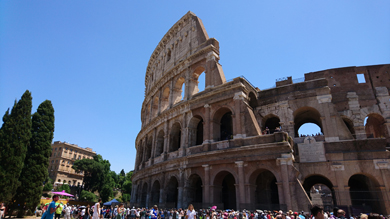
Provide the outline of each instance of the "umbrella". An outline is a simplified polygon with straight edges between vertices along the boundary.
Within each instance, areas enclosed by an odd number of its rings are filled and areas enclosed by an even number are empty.
[[[213,210],[217,209],[217,206],[213,206],[212,205],[211,210]]]
[[[85,209],[87,207],[83,206],[80,206],[79,209]]]
[[[65,192],[65,190],[61,191],[63,192],[53,192],[51,193],[63,196],[68,196],[72,197],[74,196],[70,194]]]

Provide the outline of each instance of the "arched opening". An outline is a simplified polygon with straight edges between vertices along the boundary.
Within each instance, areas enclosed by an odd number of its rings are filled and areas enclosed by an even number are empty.
[[[320,128],[317,124],[311,123],[305,123],[298,129],[298,133],[299,137],[314,136],[323,135],[321,131],[321,126]]]
[[[226,171],[222,171],[216,175],[214,182],[215,189],[213,190],[215,191],[214,196],[215,200],[213,201],[216,203],[220,203],[222,204],[221,209],[237,209],[236,202],[236,190],[235,186],[236,182],[234,176],[230,173]],[[219,205],[218,208],[220,208]]]
[[[178,182],[176,178],[172,176],[168,182],[166,189],[166,195],[167,193],[166,200],[166,207],[169,208],[176,208],[178,200]]]
[[[176,82],[174,87],[173,94],[173,104],[175,104],[179,102],[184,99],[185,95],[185,79],[182,77],[180,77]]]
[[[252,92],[250,92],[248,96],[249,98],[249,104],[252,108],[254,110],[258,105],[256,95]]]
[[[201,145],[203,142],[203,118],[197,115],[190,119],[189,126],[188,125],[189,135],[188,137],[189,141],[189,146]]]
[[[152,116],[153,118],[157,116],[158,114],[158,107],[159,103],[159,99],[156,95],[156,98],[155,96],[153,100],[152,113],[153,115]]]
[[[276,131],[277,132],[281,130],[280,121],[279,117],[278,117],[275,115],[271,114],[266,116],[263,118],[263,134],[272,134]]]
[[[214,115],[213,124],[213,136],[215,141],[228,140],[233,138],[233,122],[232,113],[229,109],[224,107],[224,108],[219,109]]]
[[[334,205],[336,205],[336,198],[333,185],[330,181],[330,180],[323,176],[319,175],[314,175],[307,177],[304,181],[303,186],[307,194],[314,204],[320,205],[323,206],[325,211],[332,211]]]
[[[160,156],[163,152],[164,148],[164,131],[162,130],[160,130],[157,136],[157,142],[156,146],[155,157],[156,157]]]
[[[151,157],[152,148],[152,144],[153,140],[152,137],[148,137],[147,140],[146,149],[145,153],[146,151],[145,158],[145,162],[149,160]]]
[[[385,209],[383,203],[383,197],[381,192],[378,187],[379,185],[375,180],[362,174],[356,174],[351,176],[348,182],[348,186],[350,187],[350,194],[352,206],[352,210],[363,212],[368,212],[385,213]]]
[[[137,168],[139,168],[139,165],[142,164],[143,160],[143,152],[144,148],[142,146],[142,141],[141,141],[138,147],[137,153],[138,155],[138,163],[136,167]]]
[[[194,205],[197,205],[201,207],[201,204],[203,200],[202,181],[199,175],[195,174],[193,174],[189,179],[189,185],[187,191],[188,191],[188,195],[187,195],[189,203],[193,203],[191,204],[198,203]]]
[[[205,88],[205,69],[202,67],[197,67],[192,75],[192,80],[189,85],[189,92],[191,96],[195,94],[204,90]]]
[[[157,205],[159,204],[160,194],[160,185],[159,181],[156,180],[153,184],[152,188],[151,197],[151,201],[150,206]]]
[[[170,136],[170,141],[169,152],[177,151],[180,148],[181,144],[181,127],[179,123],[177,122],[172,126]]]
[[[344,123],[353,137],[354,138],[356,138],[356,134],[355,133],[353,121],[348,118],[344,117],[342,118]]]
[[[314,135],[318,134],[318,131],[322,136],[323,132],[320,113],[315,109],[311,107],[302,107],[297,110],[293,113],[294,117],[294,123],[295,137],[300,137],[300,135]],[[306,125],[307,129],[305,127],[302,131],[299,129],[305,124],[309,124],[307,123],[312,123],[316,125],[317,126]],[[318,126],[319,130],[315,128]]]
[[[279,202],[279,197],[278,188],[276,182],[277,182],[276,178],[273,173],[268,170],[260,169],[251,174],[249,181],[252,186],[253,184],[251,193],[253,194],[251,197],[251,201],[254,205],[253,207],[256,209],[280,209]]]
[[[381,115],[373,113],[371,114],[369,114],[366,118],[365,131],[368,139],[369,138],[380,138],[387,137],[387,127],[386,127],[384,118]]]
[[[147,205],[146,206],[147,202],[146,204],[147,198],[147,187],[148,187],[146,183],[145,183],[142,188],[141,197],[141,201],[140,203],[141,207],[146,207]]]
[[[220,132],[221,140],[225,140],[232,139],[233,137],[233,125],[232,114],[233,113],[229,112],[223,115],[220,122]]]
[[[161,108],[160,106],[161,112],[162,112],[167,109],[169,105],[169,101],[170,89],[167,87],[163,90],[161,102]]]

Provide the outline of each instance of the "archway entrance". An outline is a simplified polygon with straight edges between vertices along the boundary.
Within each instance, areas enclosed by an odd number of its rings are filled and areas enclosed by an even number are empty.
[[[226,112],[222,117],[220,123],[220,132],[221,140],[225,140],[232,139],[233,131],[232,113],[230,112]]]
[[[383,197],[381,192],[378,188],[379,184],[372,179],[364,175],[360,174],[356,174],[351,177],[348,182],[348,186],[350,187],[350,194],[352,206],[352,213],[359,211],[362,212],[374,212],[382,214],[386,213],[385,212],[385,207],[383,204]]]
[[[147,199],[146,201],[147,197],[147,184],[145,183],[142,188],[141,197],[141,203],[140,201],[141,207],[144,207],[148,206],[146,205]]]
[[[253,203],[253,209],[281,209],[279,202],[279,195],[278,188],[276,182],[277,182],[276,178],[270,170],[261,169],[256,171],[250,176],[249,181],[252,186],[251,194],[251,203]]]
[[[237,209],[236,200],[236,191],[235,184],[236,184],[234,176],[230,173],[226,171],[225,171],[218,173],[214,181],[215,191],[214,195],[215,199],[215,203],[218,205],[223,205],[223,209]]]
[[[300,135],[315,135],[319,133],[321,135],[325,134],[323,132],[320,113],[315,109],[311,107],[302,107],[297,110],[293,113],[294,115],[294,123],[295,137],[300,137]],[[309,128],[307,132],[303,133],[300,129],[304,124],[309,124],[311,123],[315,129],[317,127],[319,128],[318,129],[314,131],[312,130],[313,128]]]
[[[336,205],[336,198],[333,185],[330,181],[330,180],[323,176],[319,175],[314,175],[307,177],[304,181],[303,186],[307,194],[312,201],[313,203],[318,205],[323,206],[325,211],[332,211],[334,205]]]
[[[269,132],[265,134],[273,134],[278,127],[280,130],[280,121],[279,117],[278,117],[274,115],[267,115],[263,120],[263,130],[267,130]]]
[[[176,178],[177,177],[171,177],[169,181],[168,182],[166,189],[166,208],[175,208],[177,207],[178,199],[178,182]]]
[[[189,134],[188,138],[189,140],[189,146],[192,147],[190,146],[202,145],[203,141],[203,118],[197,115],[192,118],[191,119],[188,126]]]
[[[387,127],[386,127],[384,118],[380,115],[378,114],[369,114],[367,118],[366,116],[365,123],[365,131],[367,135],[367,138],[380,138],[387,137]]]
[[[177,151],[180,147],[181,143],[181,127],[179,123],[176,123],[172,126],[171,130],[170,139],[170,143],[169,152]]]
[[[202,185],[202,181],[199,175],[195,174],[189,178],[188,188],[187,189],[188,193],[187,198],[188,196],[188,203],[192,203],[193,204],[195,208],[202,208],[203,194]]]
[[[160,185],[159,181],[155,181],[153,184],[151,194],[151,201],[150,206],[157,205],[159,204],[160,194]]]

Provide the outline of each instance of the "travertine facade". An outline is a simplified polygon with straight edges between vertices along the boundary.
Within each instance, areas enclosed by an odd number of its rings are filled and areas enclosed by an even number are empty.
[[[83,185],[83,176],[84,176],[82,172],[76,172],[72,167],[75,160],[86,159],[93,159],[97,152],[93,152],[91,148],[82,148],[77,145],[64,142],[57,141],[52,144],[52,153],[49,162],[49,177],[53,180],[55,184],[59,184],[66,183],[72,186],[79,186]]]
[[[137,152],[131,202],[136,206],[183,207],[192,202],[196,208],[216,205],[220,208],[247,209],[291,209],[295,211],[307,210],[311,203],[310,190],[317,184],[328,187],[332,193],[333,204],[352,211],[365,211],[369,208],[379,213],[389,213],[390,205],[390,153],[387,148],[390,142],[390,106],[389,97],[390,65],[381,65],[333,69],[305,74],[305,80],[295,84],[291,78],[277,82],[274,89],[260,90],[241,77],[226,81],[219,59],[219,44],[217,40],[208,36],[200,19],[189,11],[165,35],[153,53],[148,64],[145,80],[145,98],[141,111],[142,128],[136,139]],[[322,135],[311,137],[300,137],[298,130],[305,123],[316,123],[321,129]],[[198,77],[205,73],[205,91],[198,92]],[[357,74],[363,74],[365,83],[358,83]],[[263,134],[267,126],[271,134]],[[275,133],[277,127],[282,130]]]

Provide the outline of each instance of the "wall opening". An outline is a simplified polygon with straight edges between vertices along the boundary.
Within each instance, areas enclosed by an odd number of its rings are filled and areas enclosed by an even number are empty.
[[[356,136],[354,128],[353,121],[348,118],[343,117],[343,119],[342,117],[344,123],[353,137],[354,138],[356,138]]]
[[[386,127],[384,118],[381,115],[373,113],[368,115],[365,120],[365,131],[368,139],[369,138],[380,138],[387,137],[387,127]]]
[[[163,91],[162,95],[161,104],[161,112],[162,112],[168,108],[169,106],[169,100],[170,90],[167,86]]]
[[[156,146],[155,157],[156,157],[160,156],[163,152],[164,148],[164,131],[162,130],[160,130],[157,136],[157,142]]]
[[[351,202],[354,209],[360,210],[360,212],[369,212],[384,213],[383,198],[381,191],[378,188],[378,183],[370,178],[361,174],[357,174],[350,177],[348,183],[350,194]]]
[[[232,113],[229,108],[224,107],[220,109],[214,114],[213,121],[213,137],[215,141],[219,141],[231,139],[233,138],[233,117]]]
[[[182,77],[180,77],[176,82],[173,91],[173,104],[175,104],[179,102],[183,99],[184,99],[185,95],[185,79]]]
[[[171,51],[172,50],[168,49],[167,54],[167,63],[171,58]]]
[[[298,109],[293,113],[294,117],[294,125],[295,137],[302,137],[306,135],[310,135],[310,136],[319,134],[322,135],[324,134],[322,127],[321,117],[319,112],[315,109],[311,107],[303,107]],[[301,126],[302,126],[307,123],[313,123],[305,126],[303,130],[300,130]],[[317,127],[318,125],[319,129]]]
[[[147,196],[147,184],[145,183],[142,188],[141,197],[141,201],[140,203],[142,207],[146,207],[147,205],[146,206],[147,202],[146,204]]]
[[[181,144],[181,127],[179,123],[175,123],[172,127],[171,130],[170,139],[170,143],[169,152],[177,151],[180,148]]]
[[[159,102],[159,98],[156,96],[153,100],[152,112],[152,116],[153,118],[157,116],[158,114],[158,108]]]
[[[264,117],[263,121],[263,125],[262,129],[265,133],[263,134],[273,134],[276,130],[276,132],[281,130],[280,120],[279,117],[276,116],[271,114]]]
[[[201,207],[201,204],[203,200],[202,181],[199,175],[195,174],[189,178],[189,186],[187,190],[188,192],[188,202]],[[195,203],[197,204],[194,204]]]
[[[366,83],[365,76],[364,74],[357,74],[358,83]]]
[[[172,176],[168,182],[166,189],[166,207],[169,208],[175,208],[177,207],[178,197],[178,182],[176,178]]]
[[[160,185],[159,181],[156,180],[153,184],[151,194],[151,202],[150,206],[157,205],[159,204],[160,194]]]
[[[237,209],[236,204],[236,191],[235,184],[236,184],[234,176],[230,173],[226,171],[222,171],[216,175],[214,184],[216,187],[214,191],[215,193],[214,197],[215,197],[214,203],[223,203],[223,206],[221,206],[221,209]]]
[[[191,119],[188,126],[189,135],[188,136],[189,144],[190,148],[192,146],[201,145],[203,142],[203,118],[198,115],[197,115],[192,118]]]
[[[152,137],[149,137],[147,141],[146,148],[145,160],[146,159],[145,161],[148,161],[151,157],[152,148],[152,144],[153,140]]]
[[[201,67],[197,67],[192,75],[192,80],[190,81],[189,88],[189,93],[191,96],[199,92],[204,91],[205,87],[205,68]]]
[[[279,202],[279,195],[277,186],[276,182],[276,177],[268,170],[260,169],[252,173],[249,179],[250,184],[253,185],[251,191],[251,203],[253,203],[253,209],[280,209]]]
[[[304,181],[303,186],[307,194],[312,201],[312,202],[319,203],[321,202],[323,207],[325,211],[331,211],[333,210],[333,206],[336,205],[336,201],[333,184],[330,181],[330,180],[323,176],[319,175],[314,175],[307,177]],[[318,189],[318,194],[317,192]]]
[[[250,92],[249,95],[249,104],[252,108],[254,110],[258,105],[256,95],[252,92]]]

